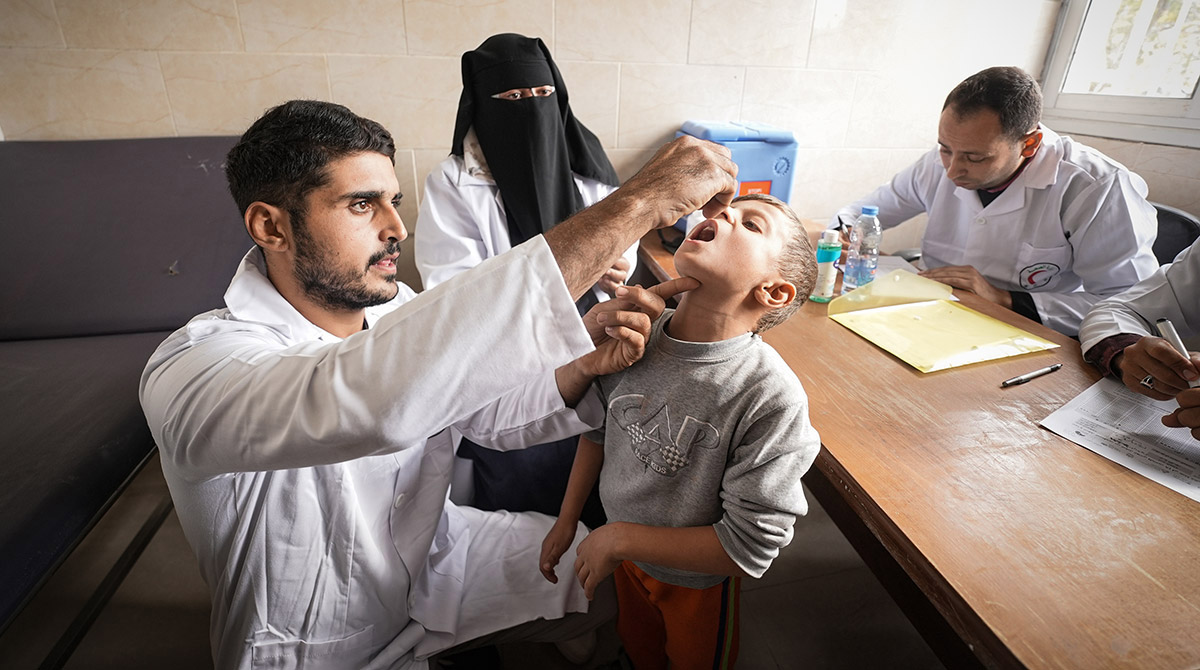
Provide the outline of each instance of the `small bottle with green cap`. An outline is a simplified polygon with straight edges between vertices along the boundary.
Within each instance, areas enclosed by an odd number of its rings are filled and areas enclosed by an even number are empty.
[[[816,254],[818,267],[816,283],[813,292],[810,296],[810,300],[822,303],[828,302],[832,299],[837,275],[836,263],[841,254],[842,248],[839,231],[835,229],[827,229],[823,233],[818,243]]]

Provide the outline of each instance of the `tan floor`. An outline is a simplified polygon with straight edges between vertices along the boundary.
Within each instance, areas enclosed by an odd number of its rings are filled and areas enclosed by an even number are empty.
[[[743,670],[886,668],[938,669],[943,668],[825,514],[817,505],[799,522],[795,538],[762,580],[744,582],[741,657],[737,667]],[[67,670],[140,669],[200,670],[212,667],[208,646],[208,605],[206,591],[173,512],[66,665]],[[62,620],[80,598],[76,595],[88,582],[86,565],[67,563],[21,618],[0,639],[0,667],[12,670],[35,667],[65,625]],[[104,553],[94,545],[120,544],[113,539],[136,533],[139,517],[166,488],[154,461],[110,514],[128,518],[97,527],[103,542],[90,537],[81,550]],[[568,663],[550,645],[511,645],[500,650],[504,670],[579,668]],[[602,629],[600,653],[611,658],[618,644],[613,628]]]

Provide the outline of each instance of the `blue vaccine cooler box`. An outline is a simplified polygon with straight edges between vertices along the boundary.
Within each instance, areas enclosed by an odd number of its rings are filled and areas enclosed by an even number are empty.
[[[792,131],[760,123],[750,122],[724,122],[691,120],[684,123],[675,136],[686,134],[723,145],[731,151],[732,159],[738,167],[739,195],[754,193],[764,193],[772,195],[785,202],[789,202],[798,145]],[[682,230],[685,224],[681,221],[675,225]]]
[[[677,135],[686,134],[718,143],[730,149],[733,161],[738,165],[739,195],[754,193],[768,193],[788,203],[790,196],[798,144],[795,140],[792,131],[760,123],[743,122],[686,121]]]

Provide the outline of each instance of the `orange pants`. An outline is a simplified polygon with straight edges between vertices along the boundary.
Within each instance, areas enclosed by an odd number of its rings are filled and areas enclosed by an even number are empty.
[[[629,561],[623,561],[614,572],[618,603],[618,633],[635,670],[700,670],[732,668],[737,660],[741,578],[729,577],[719,584],[704,590],[666,584],[653,578]]]

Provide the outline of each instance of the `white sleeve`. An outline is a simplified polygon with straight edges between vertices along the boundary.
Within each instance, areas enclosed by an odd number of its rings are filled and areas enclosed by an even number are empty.
[[[870,194],[838,210],[830,223],[829,228],[837,227],[840,220],[852,221],[859,216],[863,205],[873,205],[879,208],[878,218],[883,229],[891,228],[927,211],[932,194],[944,172],[935,149],[895,175],[888,183],[879,187]]]
[[[1086,352],[1106,337],[1122,333],[1153,335],[1152,324],[1159,318],[1169,318],[1184,338],[1200,335],[1200,245],[1194,244],[1179,255],[1173,263],[1160,267],[1154,274],[1122,293],[1098,302],[1083,320],[1079,335],[1082,350]]]
[[[1109,179],[1094,184],[1066,203],[1062,218],[1062,228],[1070,235],[1069,240],[1074,255],[1071,271],[1081,279],[1080,290],[1069,292],[1034,292],[1030,293],[1043,324],[1060,332],[1073,335],[1091,308],[1103,299],[1118,294],[1155,273],[1159,265],[1151,249],[1157,233],[1156,212],[1139,191],[1127,172],[1119,171]]]
[[[552,370],[530,383],[511,391],[454,426],[475,443],[497,450],[511,450],[573,437],[592,430],[604,422],[604,408],[595,391],[589,390],[574,408],[567,408],[562,401]]]
[[[443,162],[426,177],[424,197],[421,201],[414,236],[414,259],[425,289],[432,288],[477,265],[494,254],[483,238],[480,221],[468,201],[447,174],[448,162]],[[487,188],[476,184],[470,188]]]
[[[553,373],[554,369],[593,349],[547,243],[540,235],[517,248],[420,295],[378,320],[374,327],[338,342],[307,342],[290,346],[252,331],[221,329],[221,322],[197,321],[189,341],[167,343],[151,360],[143,374],[141,399],[153,435],[178,471],[204,476],[230,472],[309,467],[397,451],[416,445],[454,423],[468,419],[514,389]],[[509,422],[563,408],[545,392],[532,412],[507,411]]]

